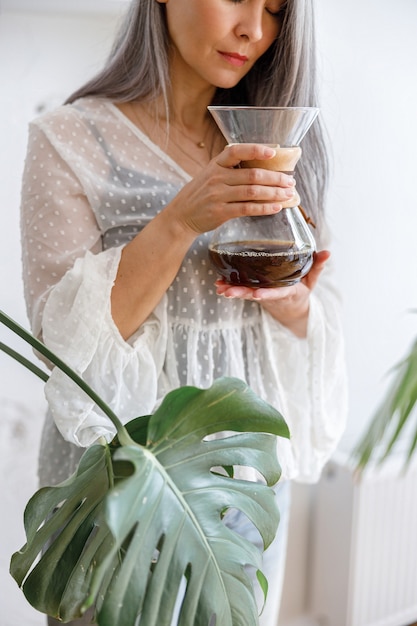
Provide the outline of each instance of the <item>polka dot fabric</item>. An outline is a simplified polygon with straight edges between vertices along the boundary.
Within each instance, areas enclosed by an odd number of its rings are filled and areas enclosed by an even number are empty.
[[[42,337],[49,347],[81,374],[124,421],[152,412],[167,392],[185,383],[207,388],[219,376],[235,376],[247,381],[258,394],[282,411],[292,431],[291,442],[279,441],[279,456],[285,476],[314,481],[342,432],[345,418],[345,376],[338,296],[329,278],[324,278],[312,297],[307,340],[299,340],[272,318],[256,303],[217,296],[214,285],[216,275],[210,264],[207,251],[210,232],[197,238],[188,252],[173,283],[150,317],[127,342],[122,339],[110,315],[110,295],[117,271],[121,250],[189,181],[191,177],[124,116],[117,107],[105,99],[89,98],[59,108],[31,122],[23,182],[21,218],[25,295],[33,332]],[[80,446],[88,446],[100,436],[111,438],[114,430],[105,416],[58,371],[53,371],[45,389],[56,426],[66,440]],[[44,455],[53,445],[55,427],[52,423],[44,438]],[[138,282],[146,268],[138,268]]]

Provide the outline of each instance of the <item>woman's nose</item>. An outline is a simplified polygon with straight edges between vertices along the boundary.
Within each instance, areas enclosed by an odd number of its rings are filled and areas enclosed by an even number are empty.
[[[262,39],[263,35],[263,25],[262,21],[263,15],[263,11],[256,8],[251,9],[248,5],[242,5],[242,14],[236,29],[236,33],[238,37],[244,37],[251,41],[258,41]]]

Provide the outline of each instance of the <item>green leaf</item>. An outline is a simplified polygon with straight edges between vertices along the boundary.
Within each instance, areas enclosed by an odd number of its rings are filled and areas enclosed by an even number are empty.
[[[258,396],[242,380],[231,378],[221,378],[214,382],[211,388],[204,390],[193,387],[183,387],[180,394],[174,392],[168,393],[163,402],[152,418],[148,434],[148,441],[150,445],[156,445],[159,439],[165,439],[168,446],[170,438],[192,437],[196,440],[215,432],[234,430],[242,432],[241,420],[246,419],[245,431],[252,432],[270,432],[283,437],[289,437],[289,431],[287,425],[282,417],[272,406],[265,402]],[[172,412],[179,415],[178,423],[174,426],[166,419],[166,415]]]
[[[26,507],[24,519],[27,543],[21,550],[12,556],[10,572],[23,590],[28,601],[40,611],[52,616],[68,615],[72,618],[80,616],[86,593],[86,575],[93,566],[99,544],[104,533],[109,544],[113,543],[113,539],[107,528],[103,515],[104,498],[109,489],[109,466],[110,458],[107,448],[102,446],[93,446],[85,452],[74,475],[58,486],[42,488],[30,499]],[[68,602],[65,598],[68,587],[78,588],[78,594],[73,593],[68,607]],[[85,554],[91,553],[89,562],[85,563]],[[40,553],[42,557],[34,564]]]
[[[266,548],[274,537],[279,519],[272,486],[279,479],[280,470],[276,454],[276,434],[288,437],[288,429],[281,415],[258,397],[240,380],[224,378],[207,390],[185,387],[168,394],[155,414],[134,420],[126,426],[131,438],[147,444],[121,445],[117,438],[108,446],[95,446],[86,451],[74,476],[61,485],[40,490],[28,503],[25,521],[28,544],[12,558],[11,572],[34,607],[63,621],[75,619],[94,603],[99,626],[134,626],[141,614],[141,626],[170,626],[179,588],[185,589],[179,620],[180,626],[207,626],[215,614],[217,626],[252,626],[258,622],[254,591],[246,567],[260,569],[262,555],[250,542],[223,524],[226,509],[240,509],[257,526]],[[266,484],[237,479],[220,473],[217,468],[244,466],[255,468],[264,478]],[[265,590],[264,576],[258,575]],[[43,549],[40,561],[33,565]],[[207,437],[221,432],[223,436]]]
[[[417,340],[411,348],[406,358],[396,366],[394,378],[383,400],[373,416],[370,424],[353,451],[353,456],[356,460],[358,471],[363,470],[372,461],[382,463],[390,454],[399,441],[406,427],[411,423],[411,419],[415,416],[415,409],[417,401]],[[412,438],[409,447],[407,463],[411,458],[417,445],[416,439]]]

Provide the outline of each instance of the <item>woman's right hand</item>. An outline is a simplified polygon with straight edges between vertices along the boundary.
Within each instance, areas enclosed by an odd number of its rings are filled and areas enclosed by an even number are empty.
[[[198,235],[212,230],[231,218],[272,214],[282,209],[281,203],[294,193],[294,182],[290,176],[274,171],[258,168],[237,168],[241,161],[272,158],[274,150],[260,144],[236,144],[225,149],[211,161],[201,174],[185,185],[173,200],[143,228],[129,244],[123,249],[118,272],[112,292],[112,317],[123,337],[130,337],[148,317],[173,281],[188,249]],[[139,268],[147,268],[138,281]]]
[[[282,209],[282,203],[293,197],[295,181],[292,176],[276,171],[258,168],[237,168],[242,161],[271,159],[275,154],[275,149],[261,144],[234,144],[227,147],[206,166],[202,172],[186,185],[182,189],[166,209],[167,214],[190,234],[198,235],[204,232],[211,231],[230,219],[246,216],[257,216],[277,213]]]

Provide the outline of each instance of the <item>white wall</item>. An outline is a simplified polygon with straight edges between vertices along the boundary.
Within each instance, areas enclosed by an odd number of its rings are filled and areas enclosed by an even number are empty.
[[[317,0],[321,80],[323,97],[322,113],[328,127],[334,155],[334,167],[328,212],[335,239],[333,252],[338,280],[344,296],[347,351],[351,389],[350,423],[342,447],[349,448],[370,416],[384,390],[386,371],[403,355],[415,333],[415,317],[407,312],[417,305],[416,291],[417,259],[414,242],[417,225],[417,204],[414,193],[417,134],[417,86],[415,62],[417,55],[417,2],[411,0],[360,0]],[[0,1],[0,208],[3,218],[0,252],[1,308],[27,327],[22,294],[18,221],[19,189],[26,142],[27,122],[35,115],[38,104],[58,102],[89,75],[106,55],[114,20],[111,16],[58,16],[10,12],[11,0],[2,14]],[[27,499],[35,489],[35,461],[44,409],[42,384],[4,355],[0,355],[0,396],[2,409],[0,447],[0,489],[3,505],[0,528],[4,540],[0,547],[0,592],[3,600],[1,623],[5,626],[39,626],[45,620],[29,609],[7,572],[10,553],[23,544],[22,511]],[[308,543],[308,488],[297,489],[292,538],[283,612],[286,621],[302,611],[308,586],[304,577],[307,563]],[[10,333],[0,328],[0,339],[9,343]]]
[[[323,115],[328,127],[334,154],[334,166],[329,205],[329,215],[335,236],[334,254],[340,285],[345,299],[345,323],[351,390],[351,411],[344,446],[350,447],[382,396],[387,383],[386,372],[404,355],[416,333],[417,317],[408,311],[417,307],[417,197],[415,192],[417,127],[416,103],[417,99],[417,2],[413,0],[396,0],[395,4],[387,0],[317,0],[320,60],[322,76]]]

